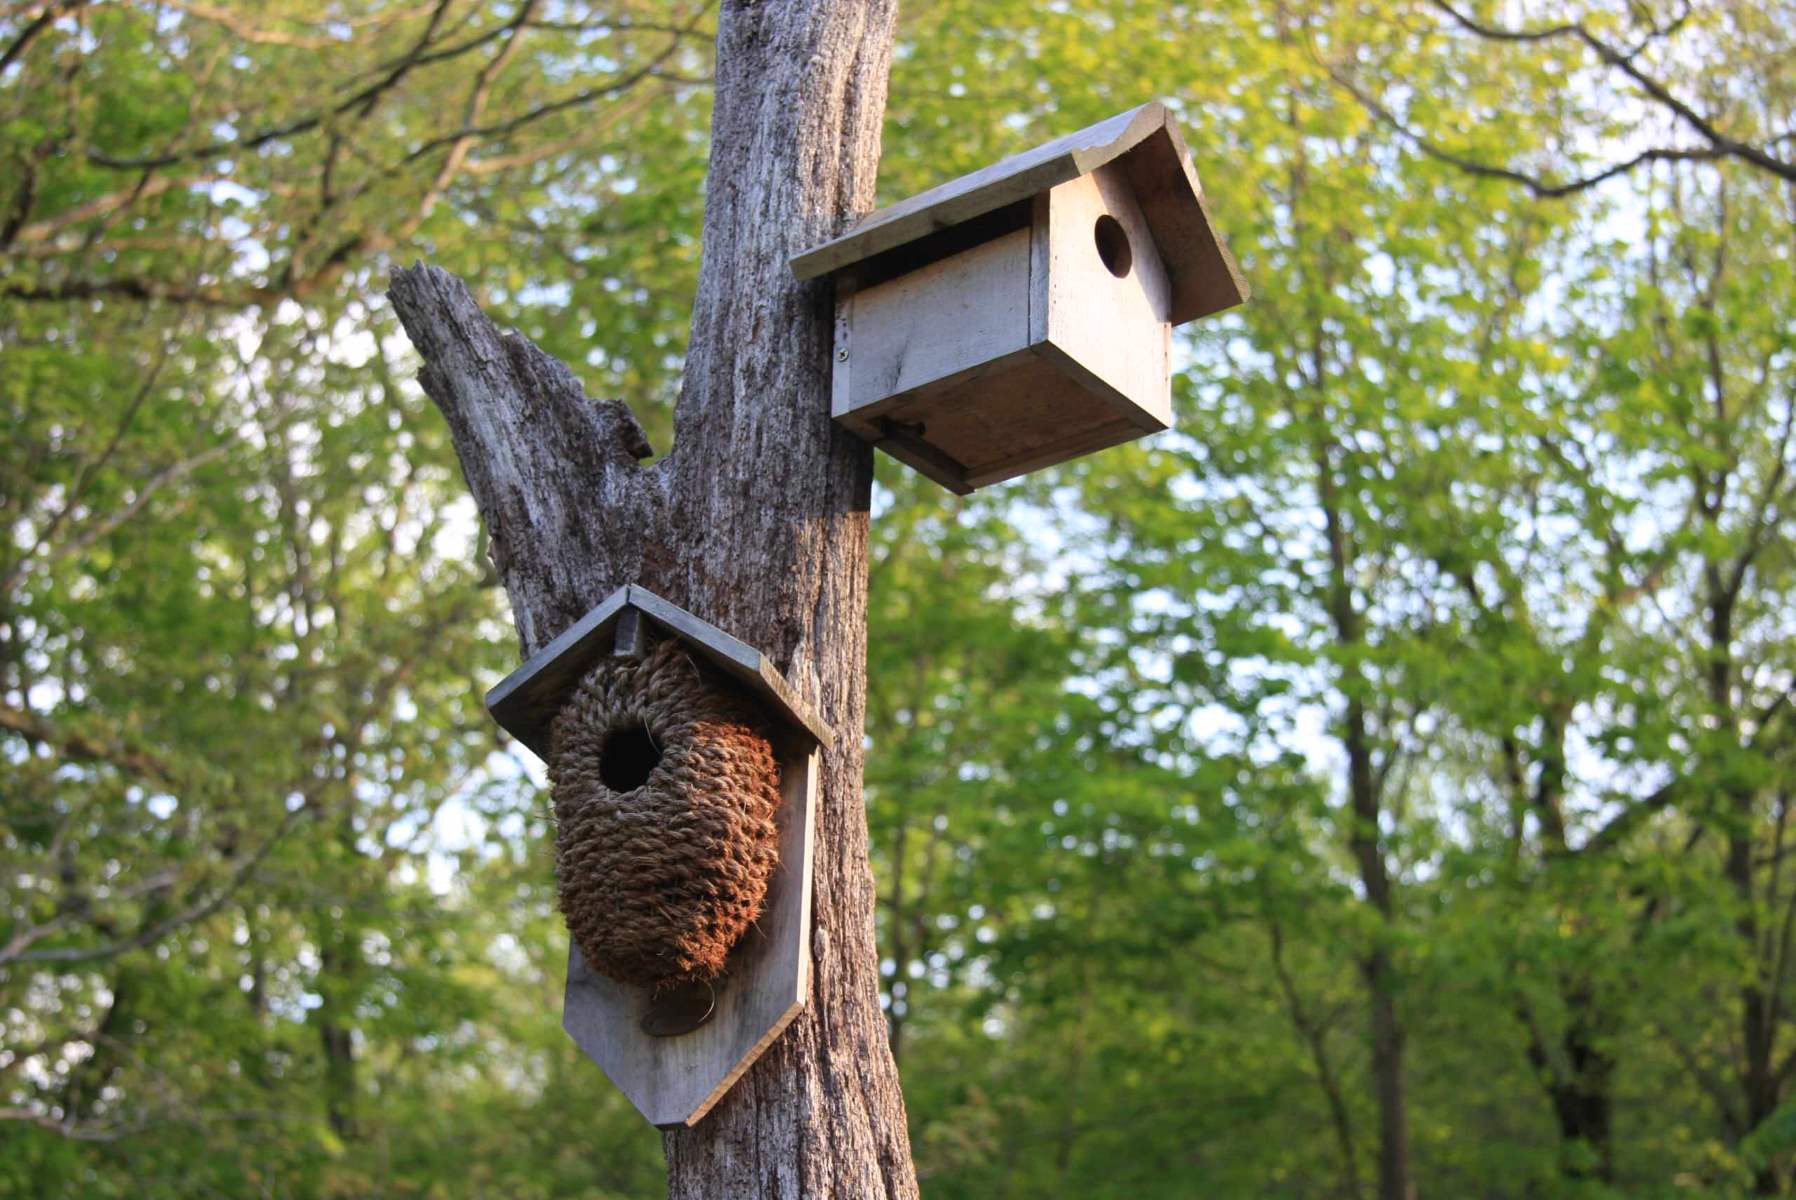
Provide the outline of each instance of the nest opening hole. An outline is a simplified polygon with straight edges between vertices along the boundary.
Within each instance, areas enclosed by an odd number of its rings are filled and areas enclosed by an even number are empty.
[[[1107,214],[1097,218],[1094,228],[1094,238],[1098,255],[1106,268],[1114,277],[1123,278],[1127,276],[1132,266],[1132,253],[1127,233],[1119,221]]]
[[[609,732],[600,754],[599,775],[605,786],[615,792],[629,792],[643,785],[661,760],[662,754],[644,722],[637,720]]]

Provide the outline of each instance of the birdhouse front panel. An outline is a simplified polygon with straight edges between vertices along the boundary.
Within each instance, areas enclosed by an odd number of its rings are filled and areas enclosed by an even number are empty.
[[[1245,286],[1214,230],[1181,139],[1164,107],[1152,103],[875,213],[842,237],[796,256],[792,267],[801,278],[834,275],[836,308],[832,416],[844,426],[954,491],[965,491],[1170,427],[1170,327],[1244,300]]]
[[[1030,339],[1031,234],[1027,225],[882,281],[870,272],[838,282],[837,367],[832,407],[837,418],[852,418],[851,426],[870,431],[891,400],[993,362],[1028,346]]]

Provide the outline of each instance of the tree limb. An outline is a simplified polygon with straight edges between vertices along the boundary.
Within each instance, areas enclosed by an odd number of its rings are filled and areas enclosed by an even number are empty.
[[[81,6],[87,0],[60,0],[45,5],[36,17],[32,19],[12,42],[0,54],[0,74],[20,59],[34,40],[38,37],[66,10],[72,10]]]
[[[223,882],[208,895],[191,903],[176,913],[144,926],[129,936],[94,945],[31,950],[24,947],[42,939],[34,930],[20,931],[0,952],[0,965],[17,962],[71,964],[93,962],[152,945],[175,930],[210,916],[224,906],[287,834],[311,809],[309,805],[301,805],[289,810],[274,831],[251,853],[238,859],[234,868]]]
[[[653,453],[645,433],[625,403],[591,401],[571,371],[516,332],[501,333],[483,314],[465,284],[444,270],[420,265],[393,273],[389,294],[407,334],[425,361],[419,381],[447,419],[466,477],[492,537],[492,557],[511,594],[523,645],[531,653],[580,617],[594,601],[580,562],[613,561],[640,569],[645,539],[620,513],[654,528],[661,524],[665,472],[637,465]]]
[[[1401,136],[1428,157],[1475,176],[1500,180],[1522,186],[1538,197],[1546,199],[1565,198],[1629,173],[1647,163],[1665,161],[1715,161],[1727,155],[1718,148],[1651,147],[1590,174],[1563,180],[1553,180],[1509,167],[1490,164],[1445,148],[1412,128],[1338,69],[1330,65],[1327,69],[1332,80],[1356,100],[1378,121]]]
[[[131,745],[121,738],[104,738],[59,726],[28,710],[0,705],[0,729],[16,734],[52,747],[64,758],[79,761],[104,762],[132,774],[152,779],[167,786],[184,787],[191,782],[185,774],[154,753]]]
[[[1738,158],[1789,181],[1796,181],[1796,163],[1776,158],[1763,149],[1728,136],[1665,85],[1642,71],[1635,61],[1640,50],[1623,52],[1601,39],[1581,23],[1568,23],[1537,30],[1517,30],[1480,23],[1445,0],[1428,0],[1431,5],[1466,30],[1486,39],[1504,41],[1537,41],[1565,37],[1576,38],[1604,64],[1622,73],[1662,108],[1670,112],[1704,139],[1719,155]],[[1682,22],[1682,17],[1668,28],[1674,28]]]

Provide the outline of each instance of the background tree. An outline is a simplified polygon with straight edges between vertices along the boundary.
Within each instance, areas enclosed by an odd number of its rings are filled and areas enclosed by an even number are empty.
[[[1788,807],[1791,773],[1789,185],[1667,116],[1573,35],[1528,42],[1480,38],[1433,4],[1308,5],[914,0],[898,27],[879,199],[889,201],[1157,94],[1178,106],[1211,198],[1256,290],[1255,304],[1180,341],[1178,433],[960,499],[882,461],[872,491],[867,787],[883,985],[922,1186],[933,1196],[1370,1196],[1387,1141],[1364,961],[1388,948],[1411,1179],[1419,1196],[1725,1196],[1791,1189]],[[390,265],[424,256],[465,276],[486,310],[572,365],[589,395],[626,400],[657,448],[668,446],[698,260],[716,14],[674,5],[454,4],[32,6],[0,20],[0,212],[29,211],[0,257],[0,505],[0,873],[0,1195],[661,1195],[660,1143],[559,1032],[562,942],[542,791],[476,705],[518,652],[481,531],[381,291]],[[1787,13],[1765,3],[1699,6],[1638,60],[1729,138],[1788,150]],[[1576,20],[1624,48],[1679,11],[1539,9],[1519,15],[1454,4],[1474,20],[1537,29]],[[1648,147],[1688,150],[1546,201],[1512,179],[1471,177],[1412,138],[1556,186],[1602,172]],[[1348,542],[1360,647],[1335,636],[1324,480]],[[1348,697],[1363,698],[1380,818],[1370,830],[1351,812]],[[426,217],[402,239],[448,156],[488,67],[487,115]],[[309,128],[150,169],[91,161],[207,148],[319,114]],[[1391,882],[1389,919],[1368,898],[1352,839],[1370,834]],[[275,295],[353,237],[368,238],[302,295]],[[329,112],[415,57],[368,111]],[[317,220],[333,128],[342,201]],[[1340,75],[1403,121],[1401,133],[1341,88]]]
[[[1791,9],[1783,3],[1549,3],[1519,22],[1497,5],[1423,0],[1398,18],[1451,35],[1477,39],[1508,51],[1496,64],[1509,70],[1518,54],[1537,58],[1529,70],[1544,66],[1569,85],[1553,105],[1527,113],[1545,139],[1538,162],[1514,159],[1485,145],[1460,149],[1461,137],[1474,125],[1515,115],[1497,103],[1447,113],[1425,103],[1406,113],[1363,79],[1350,61],[1331,55],[1334,78],[1389,127],[1430,157],[1480,176],[1516,183],[1542,198],[1564,198],[1656,164],[1733,162],[1788,182],[1796,182],[1796,129],[1791,126]],[[1460,127],[1448,142],[1434,132],[1442,120]],[[1703,71],[1697,64],[1725,65],[1722,72]]]

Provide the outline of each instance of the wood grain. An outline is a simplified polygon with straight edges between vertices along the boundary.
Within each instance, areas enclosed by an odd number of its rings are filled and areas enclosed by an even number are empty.
[[[847,393],[833,400],[838,417],[849,414],[881,399],[950,377],[1028,346],[1028,295],[1030,283],[1029,229],[1018,229],[872,287],[862,287],[844,302],[848,321]]]
[[[927,235],[1030,197],[1055,185],[1077,177],[1123,154],[1165,125],[1169,115],[1159,102],[1150,102],[920,193],[865,217],[843,235],[793,256],[791,268],[800,279],[816,278]]]
[[[1222,237],[1177,124],[1170,120],[1142,142],[1137,152],[1123,158],[1118,165],[1129,180],[1152,229],[1170,278],[1172,293],[1167,319],[1175,326],[1239,305],[1250,297],[1250,288]]]
[[[1171,426],[1170,326],[1245,300],[1246,285],[1215,228],[1184,144],[1165,106],[1151,102],[870,215],[846,234],[793,257],[792,268],[800,278],[836,272],[831,412],[839,424],[958,494]],[[1099,217],[1118,223],[1131,261],[1113,271],[1102,261],[1093,235]]]
[[[853,268],[838,295],[832,409],[837,421],[930,478],[959,493],[1170,427],[1169,326],[1170,285],[1148,224],[1126,179],[1113,163],[1040,193],[1030,208],[1030,223],[868,287]],[[1100,216],[1118,221],[1131,248],[1131,266],[1121,278],[1108,269],[1099,255],[1093,231]]]
[[[1105,167],[1050,190],[1049,212],[1046,340],[1103,386],[1092,390],[1094,405],[1107,405],[1148,433],[1171,426],[1168,314],[1171,288],[1152,233],[1127,181],[1118,169]],[[1103,216],[1119,223],[1131,247],[1131,262],[1124,277],[1114,275],[1098,254],[1094,228]]]

